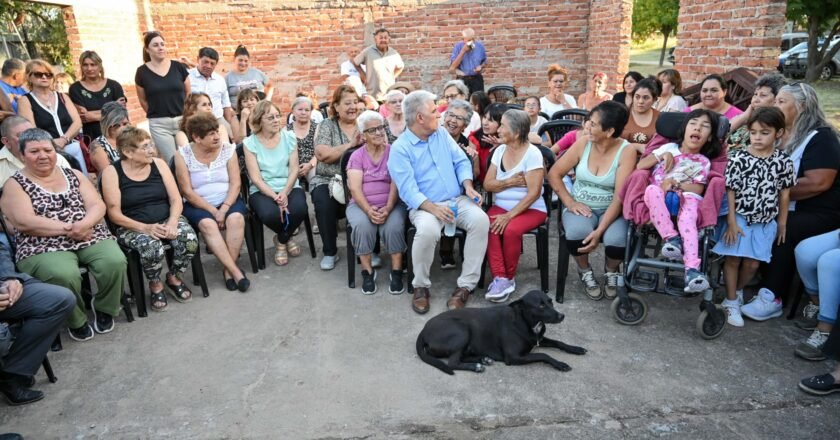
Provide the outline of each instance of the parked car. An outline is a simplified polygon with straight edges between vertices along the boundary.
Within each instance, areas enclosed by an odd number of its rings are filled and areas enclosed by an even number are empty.
[[[809,36],[807,33],[799,32],[795,33],[785,33],[782,35],[781,46],[781,52],[785,52],[797,45],[808,40]]]
[[[783,74],[788,77],[795,78],[805,76],[807,68],[807,49],[800,52],[790,53],[784,61],[784,65]],[[823,68],[818,78],[822,80],[827,80],[840,72],[840,51],[838,51],[830,61]],[[840,44],[840,40],[833,40],[830,44],[829,49],[833,48],[836,44]]]
[[[783,51],[779,58],[779,62],[777,68],[778,72],[783,72],[784,68],[784,63],[787,58],[790,54],[803,52],[807,52],[807,40],[792,47],[788,51]],[[819,40],[818,44],[821,46],[824,40]]]

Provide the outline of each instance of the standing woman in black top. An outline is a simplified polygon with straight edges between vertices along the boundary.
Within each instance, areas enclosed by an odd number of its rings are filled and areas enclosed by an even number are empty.
[[[191,300],[191,292],[180,277],[189,266],[198,248],[197,236],[182,213],[183,204],[175,179],[166,163],[155,157],[149,134],[135,127],[126,127],[117,138],[117,146],[121,159],[101,172],[102,188],[108,217],[117,227],[116,235],[119,243],[139,252],[142,268],[149,282],[152,310],[163,311],[167,305],[163,282],[161,281],[162,261],[164,254],[163,241],[167,241],[173,248],[173,258],[164,282],[177,302],[185,302]]]
[[[55,74],[50,64],[40,59],[33,59],[26,64],[26,78],[30,92],[18,101],[18,114],[28,120],[36,126],[50,133],[53,138],[53,144],[59,152],[63,151],[75,158],[82,172],[87,175],[85,160],[80,144],[75,139],[81,128],[82,124],[76,109],[67,95],[52,90],[55,78]]]
[[[179,130],[176,118],[183,114],[184,103],[185,99],[190,92],[190,83],[186,67],[178,61],[168,59],[164,39],[158,31],[149,31],[144,36],[144,44],[143,57],[145,63],[137,68],[135,79],[136,89],[139,101],[149,121],[149,127],[154,144],[163,160],[167,162],[174,156],[176,146],[175,135]]]
[[[102,106],[109,102],[118,102],[125,106],[126,100],[123,89],[119,83],[105,77],[102,60],[95,51],[84,51],[79,58],[79,64],[81,68],[81,79],[72,84],[69,89],[69,97],[75,105],[83,125],[83,134],[92,141],[103,135],[100,126]]]

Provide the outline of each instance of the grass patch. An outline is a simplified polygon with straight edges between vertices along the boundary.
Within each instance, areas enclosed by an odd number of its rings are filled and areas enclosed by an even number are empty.
[[[631,46],[630,55],[630,70],[636,71],[640,72],[643,76],[654,75],[664,69],[674,66],[667,60],[667,49],[662,67],[658,65],[661,53],[663,38],[659,36],[647,40],[643,42],[633,42]],[[667,44],[667,48],[674,47],[677,43],[676,37],[670,37]]]
[[[836,78],[830,81],[821,81],[817,82],[813,85],[817,93],[820,104],[830,122],[832,122],[837,129],[840,130],[840,78]]]

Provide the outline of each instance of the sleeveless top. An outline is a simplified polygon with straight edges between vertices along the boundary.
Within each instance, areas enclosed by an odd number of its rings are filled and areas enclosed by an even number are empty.
[[[310,121],[310,127],[307,135],[303,138],[297,138],[299,164],[303,164],[310,161],[314,155],[314,139],[318,124],[314,122]],[[294,123],[292,122],[287,125],[286,130],[294,132]]]
[[[50,110],[47,106],[42,104],[31,92],[25,95],[28,99],[32,108],[35,126],[49,132],[55,138],[61,137],[66,131],[72,125],[73,121],[67,110],[63,97],[56,92],[53,92],[57,105],[55,111]]]
[[[65,190],[61,192],[53,192],[48,190],[31,180],[19,171],[12,176],[30,198],[34,212],[38,216],[67,223],[73,223],[82,220],[86,214],[86,209],[80,191],[80,181],[72,170],[58,167],[65,179],[67,185]],[[17,245],[15,258],[19,261],[25,258],[48,252],[75,251],[86,248],[98,242],[112,237],[104,223],[100,223],[94,226],[92,240],[82,241],[76,241],[65,235],[57,236],[33,236],[15,230],[15,237]]]
[[[190,143],[178,149],[184,160],[189,173],[192,187],[197,194],[214,207],[221,205],[227,196],[230,184],[230,178],[227,167],[227,163],[235,153],[235,146],[228,144],[222,144],[217,156],[208,166],[196,159]]]
[[[101,145],[108,156],[111,164],[112,164],[120,160],[120,156],[117,150],[112,146],[110,144],[105,136],[101,135],[101,136],[97,137],[95,141]]]
[[[590,172],[588,164],[592,145],[591,141],[587,143],[583,154],[580,161],[575,169],[575,182],[572,195],[575,200],[588,206],[593,209],[605,209],[609,206],[613,199],[615,188],[616,171],[618,167],[619,160],[624,148],[630,143],[624,140],[618,150],[608,171],[602,176],[596,176]]]
[[[163,223],[168,219],[170,212],[170,205],[168,195],[156,162],[152,162],[149,175],[144,181],[136,181],[129,178],[124,171],[122,161],[117,161],[114,165],[119,181],[119,186],[121,193],[121,212],[127,217],[138,222],[146,224]]]

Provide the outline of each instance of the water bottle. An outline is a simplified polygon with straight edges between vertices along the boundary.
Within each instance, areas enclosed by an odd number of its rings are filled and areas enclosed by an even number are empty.
[[[450,237],[454,236],[456,231],[456,222],[453,220],[453,222],[447,223],[444,227],[444,235]],[[451,199],[449,202],[449,207],[453,214],[453,219],[458,218],[457,217],[458,210],[457,205],[457,199]]]

